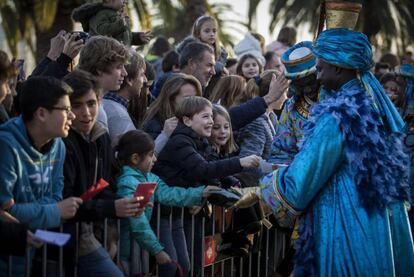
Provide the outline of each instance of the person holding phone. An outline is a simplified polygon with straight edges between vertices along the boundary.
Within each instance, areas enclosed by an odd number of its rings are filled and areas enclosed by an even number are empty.
[[[211,186],[202,186],[193,188],[171,187],[166,184],[156,175],[150,172],[156,160],[154,149],[155,145],[153,140],[150,135],[140,130],[133,130],[124,134],[120,139],[116,148],[117,154],[117,161],[120,168],[120,173],[117,181],[118,195],[122,197],[141,196],[145,197],[141,205],[147,205],[145,209],[145,214],[138,217],[131,217],[121,220],[121,229],[120,254],[122,263],[122,267],[125,273],[129,273],[129,266],[131,238],[135,239],[141,247],[148,251],[152,255],[154,255],[158,264],[160,264],[160,276],[172,276],[162,274],[162,272],[175,272],[176,268],[172,261],[177,261],[177,255],[180,255],[179,251],[170,256],[164,251],[164,247],[158,240],[154,232],[151,228],[149,221],[152,213],[152,208],[145,199],[158,202],[170,206],[188,206],[201,205],[203,197],[208,197],[210,189],[218,189],[217,187]]]

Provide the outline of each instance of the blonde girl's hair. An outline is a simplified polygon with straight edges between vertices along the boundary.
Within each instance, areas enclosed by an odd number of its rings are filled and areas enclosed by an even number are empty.
[[[225,118],[225,120],[229,122],[230,134],[229,138],[227,142],[223,147],[217,146],[214,142],[212,138],[210,138],[210,142],[213,148],[217,153],[221,153],[225,155],[229,155],[237,151],[238,150],[238,146],[235,142],[233,132],[230,115],[229,114],[226,109],[222,106],[214,103],[213,108],[213,120],[215,121],[216,117],[219,115]]]
[[[281,74],[279,71],[275,70],[265,70],[259,77],[251,78],[247,83],[246,88],[240,96],[236,101],[239,104],[243,103],[258,96],[263,96],[267,94],[269,90],[270,83],[272,78],[272,74],[275,74],[276,77],[280,75]]]
[[[163,123],[169,118],[174,116],[176,112],[174,107],[175,99],[180,92],[181,87],[187,84],[191,84],[195,87],[197,96],[202,96],[202,89],[200,84],[198,80],[193,76],[181,73],[178,73],[166,81],[161,90],[159,95],[155,101],[150,105],[143,121],[142,126],[146,126],[144,125],[156,116]]]
[[[215,58],[216,61],[220,55],[221,50],[220,47],[220,43],[218,35],[219,30],[218,29],[218,23],[216,19],[214,17],[206,15],[202,16],[198,17],[196,21],[194,23],[192,29],[192,36],[200,40],[201,42],[201,29],[204,23],[205,23],[209,21],[215,22],[214,23],[217,29],[217,32],[216,41],[213,46],[214,50]]]
[[[216,103],[221,105],[227,108],[231,107],[235,102],[236,98],[242,93],[246,86],[246,82],[244,78],[240,76],[236,75],[231,75],[220,78],[216,86],[215,86],[209,99],[212,103]]]

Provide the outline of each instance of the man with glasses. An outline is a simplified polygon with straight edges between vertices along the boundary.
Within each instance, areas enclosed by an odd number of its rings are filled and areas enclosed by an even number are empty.
[[[20,97],[21,116],[11,119],[6,123],[0,126],[0,196],[1,220],[19,222],[28,226],[29,230],[54,228],[60,226],[62,221],[73,217],[82,201],[80,198],[72,197],[62,200],[63,180],[63,168],[65,156],[65,147],[60,137],[67,137],[72,121],[75,117],[71,110],[69,96],[72,91],[65,83],[50,77],[33,77],[23,84]],[[19,276],[24,274],[24,258],[13,257],[13,276]],[[7,256],[0,256],[0,272],[6,272],[7,262]]]

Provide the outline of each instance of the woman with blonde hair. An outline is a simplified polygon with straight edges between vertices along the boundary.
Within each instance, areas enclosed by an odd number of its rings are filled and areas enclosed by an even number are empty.
[[[234,105],[236,98],[241,94],[244,89],[245,91],[246,82],[244,78],[240,76],[234,75],[229,75],[231,76],[222,77],[217,84],[214,89],[209,99],[212,103],[219,104],[223,106],[227,109]]]
[[[181,73],[177,73],[174,77],[165,82],[157,98],[149,107],[142,124],[142,129],[153,137],[156,145],[155,152],[157,155],[162,149],[177,125],[178,121],[175,115],[176,110],[179,104],[186,98],[192,96],[201,96],[202,91],[200,83],[195,77]]]

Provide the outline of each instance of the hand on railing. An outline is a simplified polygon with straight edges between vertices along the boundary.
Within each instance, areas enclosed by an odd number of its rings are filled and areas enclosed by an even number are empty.
[[[165,251],[162,251],[155,255],[155,256],[157,264],[168,264],[172,262],[171,258],[170,257]]]
[[[202,193],[203,198],[208,198],[210,195],[212,190],[213,191],[221,190],[221,188],[217,186],[206,186],[204,190],[203,191],[203,195]]]
[[[118,217],[136,217],[142,215],[145,209],[144,207],[140,208],[140,202],[145,198],[141,196],[142,197],[125,198],[119,199],[115,201],[115,205],[116,215]]]

